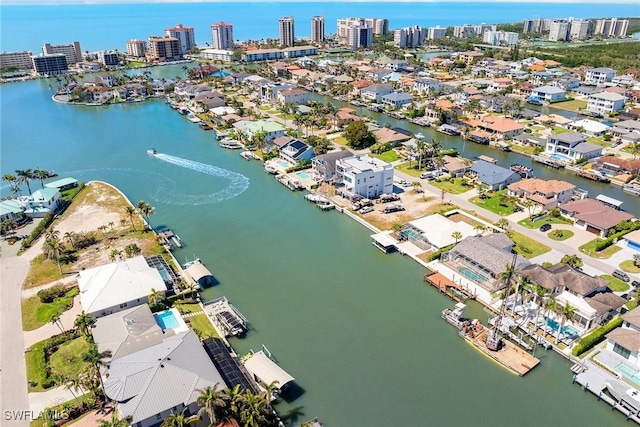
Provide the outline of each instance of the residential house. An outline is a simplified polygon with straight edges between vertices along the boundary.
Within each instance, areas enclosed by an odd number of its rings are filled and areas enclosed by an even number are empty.
[[[365,73],[365,78],[371,80],[375,82],[382,80],[383,77],[389,74],[390,74],[390,70],[385,68],[372,68]]]
[[[374,157],[370,157],[366,154],[361,154],[336,160],[336,172],[339,176],[344,187],[344,195],[348,197],[353,197],[376,198],[383,194],[388,194],[393,192],[393,184],[394,170],[392,165]]]
[[[532,201],[541,206],[543,210],[549,210],[555,208],[561,203],[572,201],[573,191],[577,187],[569,182],[558,180],[544,180],[536,178],[528,178],[508,185],[508,194],[515,197],[527,199]]]
[[[335,125],[339,127],[347,124],[353,121],[362,121],[362,118],[356,115],[354,109],[346,107],[343,107],[337,111],[334,118],[335,120]]]
[[[400,234],[406,237],[407,240],[420,248],[424,250],[439,250],[448,246],[453,245],[465,238],[477,235],[473,226],[464,222],[455,222],[446,217],[439,214],[433,214],[409,222],[404,225]],[[457,239],[451,235],[455,232],[459,232],[461,236]]]
[[[588,119],[580,119],[582,120],[577,120],[568,124],[568,128],[589,135],[595,136],[599,136],[603,135],[609,131],[612,127],[603,123],[596,121]]]
[[[342,159],[353,156],[353,153],[348,150],[338,150],[314,157],[311,161],[312,165],[312,172],[311,174],[314,180],[320,182],[332,182],[336,174],[336,160]]]
[[[470,167],[470,163],[458,157],[453,157],[445,154],[442,158],[442,169],[453,176],[458,177],[464,175],[468,171]]]
[[[279,91],[277,95],[278,102],[281,104],[286,104],[303,105],[307,104],[308,100],[308,92],[305,90],[299,89],[290,89]]]
[[[567,90],[575,89],[579,87],[581,83],[580,79],[574,76],[568,74],[550,82],[549,85],[558,87],[566,91]]]
[[[96,103],[104,103],[108,101],[113,98],[113,92],[110,88],[103,86],[90,86],[85,89],[85,92],[89,94],[91,99],[91,102]]]
[[[485,116],[478,127],[481,129],[505,139],[509,139],[523,132],[524,126],[513,120],[505,117],[493,116]]]
[[[462,90],[455,93],[454,97],[457,104],[462,106],[467,105],[472,98],[476,99],[482,96],[483,92],[477,88],[472,86],[464,86]]]
[[[96,318],[104,316],[132,307],[148,303],[148,296],[156,290],[164,295],[167,289],[164,280],[156,268],[150,267],[143,256],[137,256],[97,267],[80,271],[77,279],[80,291],[80,302],[84,311]]]
[[[184,413],[187,417],[198,413],[200,406],[197,401],[204,388],[211,387],[219,391],[227,387],[225,382],[193,331],[189,330],[167,337],[160,343],[110,361],[104,380],[104,393],[111,400],[116,402],[116,410],[119,419],[126,419],[132,426],[146,427],[157,426],[171,413]]]
[[[562,215],[574,220],[574,226],[581,229],[597,234],[601,237],[606,237],[611,229],[621,222],[630,220],[635,217],[631,214],[608,206],[604,203],[597,200],[587,198],[581,200],[573,201],[558,205]]]
[[[59,208],[59,201],[62,196],[61,195],[57,188],[43,188],[35,191],[30,195],[25,197],[21,197],[18,199],[20,204],[24,211],[25,215],[31,218],[40,218],[49,213],[53,213]]]
[[[442,254],[440,261],[468,279],[476,283],[489,292],[494,292],[506,287],[506,282],[499,279],[500,275],[513,261],[513,242],[505,233],[493,233],[483,236],[474,236],[468,237],[461,241],[451,250]],[[523,257],[517,254],[515,269],[523,269],[531,263]]]
[[[582,158],[593,158],[601,156],[603,151],[603,147],[585,142],[585,135],[574,132],[563,132],[565,133],[553,134],[548,137],[545,149],[545,154],[558,160],[569,161],[576,161]]]
[[[616,71],[610,68],[594,68],[586,70],[584,79],[584,83],[589,86],[601,86],[607,82],[611,82],[616,75]]]
[[[0,222],[7,220],[13,220],[18,221],[23,216],[24,210],[24,206],[16,199],[7,199],[3,200],[0,200]]]
[[[390,60],[386,65],[387,68],[393,71],[398,71],[403,69],[409,65],[407,61],[403,60]]]
[[[269,82],[260,86],[260,97],[263,102],[273,104],[278,101],[278,93],[285,90],[294,89],[295,87],[294,85],[287,83],[277,83]]]
[[[473,64],[479,61],[479,60],[483,58],[483,53],[476,51],[464,51],[466,52],[461,52],[457,54],[457,59],[467,64],[468,65]]]
[[[410,94],[401,92],[392,92],[391,94],[385,95],[381,98],[382,103],[396,109],[400,108],[405,105],[408,105],[412,103],[412,97]]]
[[[354,96],[355,97],[360,97],[363,89],[367,88],[375,84],[371,81],[367,80],[357,80],[353,82],[352,81],[351,85],[353,89],[351,90],[350,95]]]
[[[598,170],[607,174],[617,176],[622,175],[637,176],[640,172],[640,159],[630,159],[612,156],[602,156],[597,159],[593,166],[593,170]]]
[[[375,84],[368,87],[361,89],[360,93],[362,98],[368,100],[372,101],[377,103],[381,101],[384,96],[389,94],[393,92],[392,86],[384,84]]]
[[[623,110],[626,100],[625,96],[615,93],[605,91],[603,92],[595,93],[588,96],[588,101],[586,111],[587,111],[595,116],[601,117],[619,111]]]
[[[53,188],[59,191],[64,191],[72,188],[77,187],[78,183],[77,179],[70,177],[63,178],[50,182],[49,182],[44,185],[45,188]]]
[[[566,91],[556,86],[547,85],[545,86],[539,87],[532,90],[531,96],[547,102],[556,102],[564,100],[566,97]]]
[[[530,83],[537,87],[547,85],[554,77],[553,73],[546,71],[535,71],[531,76]]]
[[[286,128],[281,123],[270,120],[259,120],[257,121],[253,121],[241,123],[239,122],[234,123],[234,127],[239,128],[245,131],[249,139],[253,137],[257,132],[265,132],[265,142],[270,143],[276,138],[285,135]]]
[[[387,127],[383,127],[372,132],[379,143],[390,143],[394,147],[403,142],[411,140],[411,135],[406,135],[406,134]]]
[[[627,245],[627,248],[637,252],[640,252],[640,230],[636,230],[634,231],[629,233],[623,236],[623,238]]]
[[[421,93],[425,93],[430,94],[436,92],[440,90],[440,84],[437,79],[429,78],[422,78],[415,80],[413,86],[413,90]]]
[[[606,335],[607,340],[604,347],[605,350],[615,353],[624,359],[636,369],[640,369],[640,307],[637,307],[632,310],[622,315],[623,323],[620,327],[613,330]]]
[[[510,78],[497,78],[492,81],[490,88],[489,86],[490,92],[495,92],[506,91],[512,87],[514,83]]]
[[[311,159],[315,156],[314,148],[297,139],[293,139],[279,149],[278,155],[280,158],[293,165],[298,165],[304,163],[310,163]]]
[[[471,166],[470,173],[477,177],[483,185],[487,186],[491,190],[500,190],[515,182],[519,181],[521,179],[520,175],[515,172],[492,163],[487,162],[483,160],[478,160]]]
[[[192,111],[201,112],[205,112],[218,107],[222,107],[226,106],[224,95],[217,92],[201,92],[188,102],[188,106]]]

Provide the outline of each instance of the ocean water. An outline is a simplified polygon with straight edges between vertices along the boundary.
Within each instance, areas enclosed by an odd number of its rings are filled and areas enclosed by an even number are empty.
[[[29,6],[0,5],[0,45],[2,51],[28,50],[38,53],[44,43],[58,44],[79,41],[83,50],[117,49],[124,50],[128,39],[147,39],[149,35],[161,35],[164,29],[179,23],[195,28],[196,41],[200,46],[211,41],[210,24],[221,21],[234,24],[234,37],[239,40],[278,38],[278,17],[295,16],[295,37],[310,37],[310,16],[325,15],[326,34],[336,33],[336,18],[354,16],[387,18],[391,29],[414,25],[429,26],[448,26],[466,24],[516,22],[528,18],[605,17],[640,16],[640,7],[636,4],[519,3],[443,2],[376,2],[372,3],[354,2],[246,2],[210,3],[112,4]]]

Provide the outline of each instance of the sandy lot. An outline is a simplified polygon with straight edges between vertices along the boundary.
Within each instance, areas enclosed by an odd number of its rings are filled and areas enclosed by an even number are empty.
[[[84,203],[74,208],[73,211],[67,212],[55,225],[55,229],[59,231],[61,236],[68,232],[83,232],[95,230],[97,231],[100,226],[113,222],[116,227],[120,227],[120,220],[123,216],[115,212],[111,212],[107,207],[112,203],[117,202],[120,195],[113,190],[108,192],[102,191],[97,191],[93,193],[98,197],[94,200],[86,200],[90,203]],[[94,189],[101,189],[108,186],[102,183],[91,183],[88,190]]]

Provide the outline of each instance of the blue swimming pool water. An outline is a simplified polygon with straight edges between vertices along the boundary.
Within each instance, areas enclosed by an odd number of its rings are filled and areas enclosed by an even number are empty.
[[[552,158],[556,159],[557,160],[568,161],[572,160],[568,157],[557,153],[555,153],[548,155]]]
[[[296,175],[302,179],[310,179],[310,177],[308,173],[304,172],[297,172]]]
[[[172,311],[168,311],[163,313],[158,314],[154,314],[155,319],[157,323],[163,330],[170,329],[176,329],[180,326],[177,320]]]
[[[481,282],[486,281],[486,279],[483,275],[479,274],[472,270],[466,267],[461,267],[459,270],[460,273],[467,278],[476,282]]]
[[[561,329],[561,333],[567,336],[575,336],[579,335],[579,331],[570,325],[564,325]],[[546,323],[553,331],[557,331],[559,326],[558,322],[550,318],[546,317],[545,318]]]
[[[626,377],[638,384],[640,384],[640,373],[639,371],[635,369],[630,367],[623,363],[621,363],[614,369],[617,371],[622,374]]]
[[[277,160],[276,163],[282,167],[286,169],[292,166],[287,162],[282,160]]]

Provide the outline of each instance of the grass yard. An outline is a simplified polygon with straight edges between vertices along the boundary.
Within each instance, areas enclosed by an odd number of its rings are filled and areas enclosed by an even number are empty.
[[[613,290],[615,292],[623,292],[628,290],[629,289],[629,285],[625,282],[614,277],[610,275],[601,275],[600,277],[608,281],[609,283],[609,288]]]
[[[451,204],[443,203],[445,204],[439,203],[432,205],[427,208],[423,211],[423,216],[430,215],[436,213],[447,212],[456,209],[458,209],[458,206]]]
[[[552,135],[564,133],[571,132],[571,130],[565,128],[554,126],[553,125],[551,132]]]
[[[405,162],[398,165],[394,168],[409,175],[413,177],[419,178],[419,177],[422,173],[422,171],[417,169],[413,167],[416,163],[417,162],[412,162],[410,167],[409,162]]]
[[[585,109],[587,105],[587,101],[577,100],[568,100],[570,101],[566,101],[555,103],[554,102],[553,107],[565,110],[573,111],[577,111],[580,109]]]
[[[553,230],[551,231],[546,235],[553,240],[559,241],[563,241],[568,239],[574,236],[574,232],[570,230],[566,230],[558,229],[557,230]]]
[[[339,136],[339,137],[331,139],[331,141],[342,146],[347,146],[348,142],[346,138],[342,136]]]
[[[174,307],[178,309],[181,314],[193,313],[202,311],[202,307],[199,304],[195,303],[176,303],[175,302]]]
[[[611,143],[611,141],[605,141],[604,137],[600,136],[601,137],[591,137],[586,140],[589,143],[603,147],[610,147]]]
[[[523,146],[515,144],[514,143],[511,147],[514,152],[522,153],[524,154],[531,155],[535,154],[536,148],[537,147],[531,146]]]
[[[454,178],[453,180],[447,179],[439,180],[435,180],[430,182],[431,185],[440,189],[444,189],[445,192],[452,194],[462,194],[474,188],[462,184],[469,181],[465,178]]]
[[[537,241],[530,238],[519,233],[514,231],[510,231],[508,235],[515,243],[515,251],[519,254],[526,258],[530,259],[543,254],[550,251],[551,248]]]
[[[213,326],[205,314],[201,314],[185,319],[189,325],[200,338],[204,339],[212,337],[215,338],[220,338]]]
[[[495,192],[488,197],[482,200],[479,195],[469,200],[478,206],[479,206],[501,216],[506,216],[511,214],[515,211],[516,205],[505,197],[508,190],[503,190]]]
[[[50,356],[49,360],[49,364],[51,368],[52,374],[59,374],[66,378],[71,378],[78,377],[88,362],[83,362],[82,355],[90,349],[90,345],[86,338],[82,336],[60,345],[57,351]]]
[[[616,245],[612,245],[602,251],[596,252],[595,248],[597,244],[604,240],[597,238],[577,248],[583,253],[594,258],[607,259],[617,252],[622,249]]]
[[[34,349],[39,343],[35,343],[30,350],[25,352],[25,357],[26,371],[28,383],[28,392],[41,392],[46,390],[41,386],[45,378],[46,362],[43,352]]]
[[[397,161],[399,157],[397,152],[394,149],[387,151],[380,154],[376,154],[375,157],[388,163],[391,163]]]
[[[261,110],[265,111],[269,111],[271,108],[271,106],[267,105],[262,105],[258,108]]]
[[[46,259],[44,255],[40,254],[32,260],[28,275],[23,285],[24,289],[28,289],[57,280],[62,279],[57,263],[53,260]],[[65,271],[65,265],[60,264],[64,273]]]
[[[571,225],[573,221],[560,217],[555,217],[547,216],[546,218],[532,222],[529,217],[517,222],[521,225],[527,228],[533,229],[537,229],[544,224],[552,224]]]
[[[635,265],[633,260],[626,260],[619,264],[620,269],[626,272],[633,273],[640,273],[640,268]]]
[[[66,311],[72,307],[73,301],[73,297],[78,294],[78,288],[72,288],[62,297],[57,299],[50,303],[42,303],[39,297],[35,296],[22,300],[22,316],[23,330],[28,331],[34,330],[50,322],[54,314]]]

